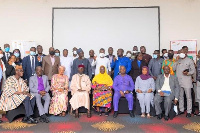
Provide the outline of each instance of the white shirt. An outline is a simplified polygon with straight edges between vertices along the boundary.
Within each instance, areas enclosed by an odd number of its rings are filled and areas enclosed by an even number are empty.
[[[165,73],[164,75],[164,79],[165,77],[164,83],[161,89],[161,91],[170,91],[171,93],[171,89],[169,83],[170,73],[168,77],[165,76]]]
[[[103,58],[97,57],[95,62],[94,59],[91,65],[94,66],[96,65],[95,74],[95,75],[99,74],[100,68],[102,65],[106,68],[107,72],[110,71],[111,71],[110,62],[110,60],[109,59],[105,57]]]
[[[5,52],[6,61],[8,61],[9,56],[10,58],[10,53],[8,52],[9,53]]]
[[[64,76],[65,75],[69,76],[67,77],[70,78],[71,70],[73,63],[73,58],[68,56],[67,57],[61,56],[60,58],[60,62],[61,66],[64,66],[65,68]]]
[[[35,56],[32,56],[30,55],[30,59],[31,65],[32,67],[32,57],[34,58],[34,68],[35,66]]]
[[[78,54],[74,57],[75,56],[72,57],[73,59],[74,60],[79,57]]]

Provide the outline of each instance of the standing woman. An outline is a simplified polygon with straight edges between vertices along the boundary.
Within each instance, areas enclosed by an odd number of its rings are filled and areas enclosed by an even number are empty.
[[[3,55],[3,52],[1,48],[0,50],[0,65],[2,72],[2,78],[0,82],[1,82],[0,87],[0,94],[1,96],[1,92],[3,87],[6,80],[6,74],[5,76],[6,69],[5,65],[2,59]]]
[[[15,75],[15,69],[16,63],[15,65],[16,59],[15,55],[10,55],[12,56],[9,56],[7,64],[5,65],[6,69],[6,79],[11,76]]]
[[[146,110],[147,118],[148,118],[152,117],[150,115],[150,106],[152,102],[154,96],[155,84],[154,79],[150,76],[149,72],[149,68],[145,66],[143,67],[142,68],[142,73],[141,75],[137,77],[135,85],[135,90],[137,94],[137,98],[139,101],[141,109],[142,114],[141,117],[145,117],[145,108],[146,106]]]
[[[15,64],[18,65],[22,65],[22,63],[21,54],[19,49],[15,49],[13,52],[14,56],[15,54],[16,59]]]
[[[132,67],[130,72],[130,76],[131,76],[134,82],[135,82],[137,77],[141,74],[142,74],[142,68],[143,66],[147,66],[147,63],[146,65],[145,61],[142,60],[143,56],[142,53],[138,53],[136,56],[135,60],[132,62]]]
[[[58,115],[63,116],[63,118],[66,114],[68,102],[68,86],[69,80],[67,76],[65,74],[64,76],[65,68],[66,67],[60,66],[59,65],[58,74],[53,75],[51,82],[51,89],[53,97],[52,97],[49,109],[49,114]]]
[[[93,78],[92,83],[93,84],[92,88],[94,89],[93,92],[93,107],[97,110],[98,114],[99,115],[101,116],[102,115],[100,111],[100,108],[105,108],[105,116],[107,116],[109,115],[108,111],[109,111],[110,108],[111,110],[112,94],[112,88],[113,82],[111,78],[107,73],[105,66],[100,66],[100,73]]]

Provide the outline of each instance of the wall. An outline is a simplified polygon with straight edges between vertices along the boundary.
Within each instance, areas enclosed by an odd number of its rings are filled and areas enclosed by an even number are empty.
[[[170,40],[185,39],[200,39],[200,0],[137,0],[14,0],[0,0],[0,46],[2,47],[4,43],[11,43],[12,40],[32,40],[38,42],[38,44],[43,45],[45,52],[47,52],[52,43],[52,7],[127,7],[156,6],[160,6],[160,19],[161,29],[160,33],[161,39],[161,48],[169,48],[169,44]]]

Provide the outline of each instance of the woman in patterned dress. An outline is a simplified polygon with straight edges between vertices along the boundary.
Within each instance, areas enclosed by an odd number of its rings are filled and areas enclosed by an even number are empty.
[[[67,76],[65,74],[64,76],[65,68],[66,67],[60,66],[58,70],[58,74],[53,75],[51,82],[51,89],[53,97],[52,97],[49,110],[49,114],[64,116],[63,117],[67,114],[66,113],[68,102],[68,86],[69,80]]]
[[[93,107],[97,110],[98,114],[99,115],[101,116],[102,115],[100,109],[100,107],[103,108],[101,107],[105,108],[105,116],[107,116],[109,115],[108,111],[109,111],[110,108],[111,110],[112,94],[112,88],[113,82],[111,78],[107,73],[106,68],[103,66],[101,66],[100,69],[100,73],[94,77],[93,82],[92,80],[93,85],[92,88],[94,89],[93,92]]]

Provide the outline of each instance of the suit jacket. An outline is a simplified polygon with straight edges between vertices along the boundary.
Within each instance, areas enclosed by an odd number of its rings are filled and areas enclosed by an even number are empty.
[[[112,61],[115,57],[115,55],[112,55]],[[109,55],[104,56],[109,59]],[[111,61],[111,63],[112,63],[112,62]]]
[[[43,73],[44,75],[48,76],[48,80],[52,80],[51,79],[54,74],[58,74],[58,68],[60,65],[60,58],[56,56],[54,56],[55,60],[54,64],[52,66],[51,59],[50,55],[46,55],[48,56],[43,57],[42,63],[42,67]]]
[[[7,64],[5,52],[3,54],[2,61],[5,63],[3,64]],[[11,51],[10,53],[9,51],[10,55],[12,55]]]
[[[23,78],[26,80],[30,80],[29,79],[32,75],[33,77],[32,73],[31,64],[30,55],[29,55],[25,57],[24,57],[22,61],[22,65],[24,72]],[[39,63],[36,56],[35,57],[35,69],[38,65],[39,67]]]
[[[11,76],[15,75],[15,69],[11,64],[10,66],[7,62],[7,64],[5,64],[6,71],[5,72],[6,79]]]
[[[42,61],[37,61],[39,62],[39,66],[42,66]],[[43,57],[41,58],[43,58],[47,55],[43,54],[42,54]],[[36,57],[38,57],[38,54],[36,54]]]
[[[29,85],[30,91],[32,94],[37,93],[38,93],[38,82],[37,75],[33,75],[35,76],[31,76],[29,80]],[[43,82],[44,86],[46,92],[49,92],[50,88],[49,82],[48,81],[48,77],[46,75],[42,75]]]
[[[137,77],[142,74],[142,68],[143,66],[147,66],[147,64],[143,61],[141,61],[141,63],[140,67],[138,67],[137,60],[136,58],[133,62],[132,60],[132,65],[130,73],[130,75],[134,81],[135,82]]]
[[[179,99],[177,98],[179,98],[179,94],[180,88],[178,80],[176,76],[170,75],[169,79],[169,83],[171,91],[171,94],[175,96],[175,98]],[[158,76],[155,84],[156,91],[158,94],[158,90],[162,90],[161,89],[164,83],[165,79],[164,74],[162,74]]]

